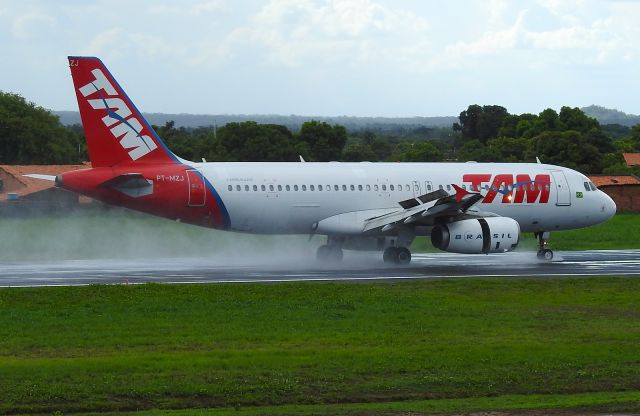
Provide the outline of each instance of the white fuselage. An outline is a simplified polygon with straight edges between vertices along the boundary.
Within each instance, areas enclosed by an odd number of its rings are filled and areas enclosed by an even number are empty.
[[[217,162],[189,164],[202,173],[217,191],[229,214],[231,231],[272,234],[292,233],[306,234],[312,232],[312,227],[323,219],[348,212],[365,211],[385,213],[401,209],[399,202],[439,189],[456,194],[450,185],[455,184],[473,192],[479,192],[486,197],[473,207],[477,210],[515,219],[519,224],[522,231],[551,231],[584,227],[605,221],[615,213],[615,204],[607,195],[586,185],[590,179],[571,169],[545,164],[511,163],[340,163],[306,163]],[[549,182],[536,181],[536,177],[549,177]]]

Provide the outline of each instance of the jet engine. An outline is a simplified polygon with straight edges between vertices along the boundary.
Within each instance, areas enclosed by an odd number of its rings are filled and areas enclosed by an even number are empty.
[[[505,252],[515,249],[519,241],[520,228],[518,222],[511,218],[503,217],[490,217],[484,218],[462,220],[446,224],[441,224],[434,227],[431,233],[431,240],[434,247],[449,252],[468,254],[492,253]]]

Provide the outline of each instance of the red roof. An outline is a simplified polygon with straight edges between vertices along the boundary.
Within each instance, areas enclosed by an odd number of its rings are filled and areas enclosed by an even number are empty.
[[[629,166],[635,166],[640,165],[640,153],[623,153],[623,156],[628,167]]]
[[[22,176],[26,174],[32,174],[57,175],[69,171],[88,168],[92,165],[88,162],[78,165],[0,165],[0,170],[4,170],[8,174],[14,177],[19,182],[26,186],[14,192],[22,196],[30,194],[54,187],[54,182]]]
[[[589,177],[594,184],[598,187],[605,186],[611,186],[634,185],[640,185],[640,178],[633,175],[591,175]]]

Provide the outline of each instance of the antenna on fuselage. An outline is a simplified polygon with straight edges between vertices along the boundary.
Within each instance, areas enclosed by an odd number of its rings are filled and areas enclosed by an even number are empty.
[[[540,157],[536,157],[536,161],[539,165],[540,164],[542,163],[539,158]]]
[[[305,162],[306,162],[302,156],[303,155],[299,155],[300,162],[304,163]]]

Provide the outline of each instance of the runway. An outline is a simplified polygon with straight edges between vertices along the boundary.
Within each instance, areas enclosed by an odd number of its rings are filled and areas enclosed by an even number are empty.
[[[640,250],[602,251],[556,252],[554,261],[546,263],[537,260],[533,252],[521,252],[487,255],[466,255],[447,253],[414,254],[412,262],[409,266],[388,267],[374,254],[346,254],[344,263],[327,267],[322,266],[312,259],[300,259],[294,262],[283,259],[258,259],[248,265],[239,259],[176,258],[123,260],[67,260],[51,262],[0,262],[0,287],[66,286],[96,284],[133,284],[149,282],[166,283],[202,283],[316,281],[359,281],[425,279],[474,276],[519,277],[525,276],[548,277],[555,276],[640,275]],[[246,258],[253,259],[248,252]]]

